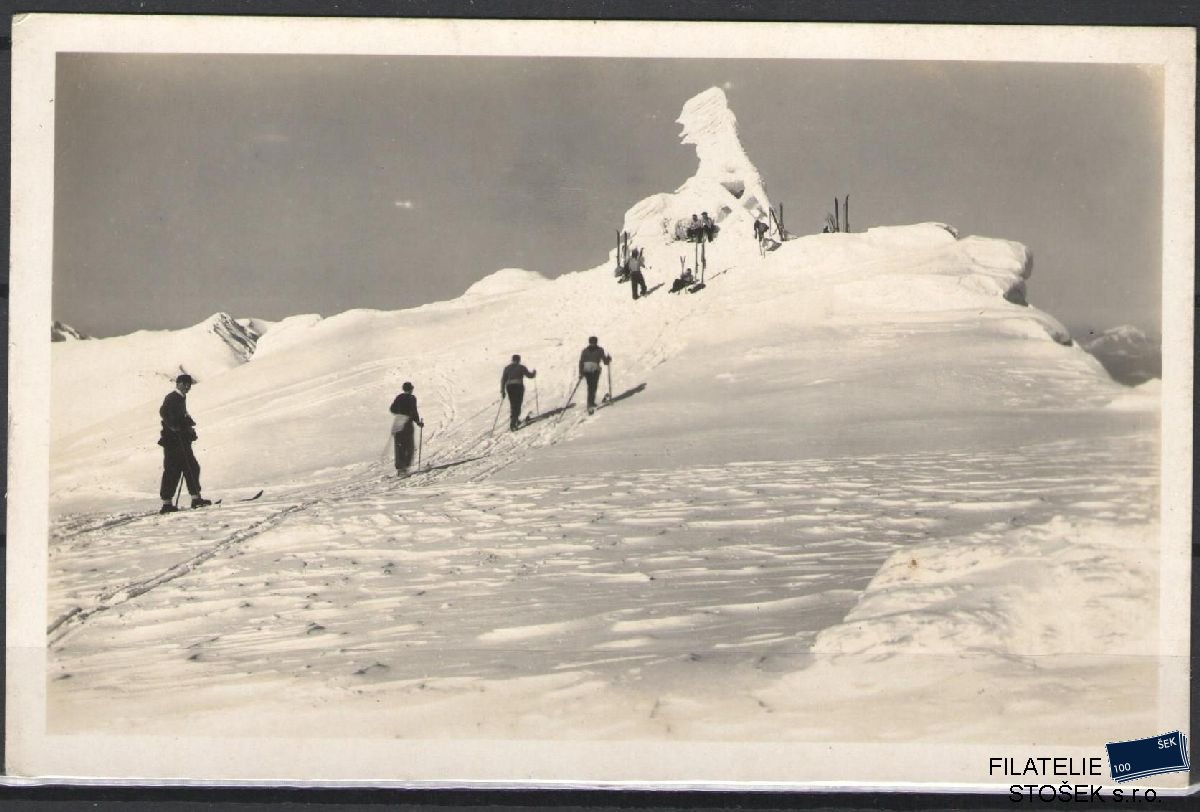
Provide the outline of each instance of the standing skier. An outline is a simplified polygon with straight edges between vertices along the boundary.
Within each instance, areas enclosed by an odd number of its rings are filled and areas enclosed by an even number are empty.
[[[417,408],[417,400],[412,393],[414,388],[412,382],[405,382],[402,386],[402,393],[395,398],[390,408],[391,413],[397,416],[393,424],[393,432],[395,455],[395,466],[399,475],[405,475],[411,463],[415,448],[413,424],[424,427]]]
[[[589,414],[593,414],[596,408],[595,397],[601,370],[601,363],[607,365],[611,363],[612,359],[598,344],[598,338],[594,336],[588,338],[588,346],[582,350],[579,362],[579,375],[587,381],[587,406]]]
[[[634,248],[628,261],[629,276],[633,299],[636,301],[640,295],[644,295],[647,291],[647,285],[642,270],[646,266],[642,249]]]
[[[769,231],[769,226],[763,217],[758,217],[753,224],[754,234],[761,250],[765,242],[767,232]]]
[[[200,466],[192,450],[192,443],[197,440],[195,422],[187,412],[186,396],[195,381],[189,374],[181,374],[176,379],[176,389],[166,396],[160,408],[161,430],[158,444],[163,447],[164,455],[163,473],[160,488],[161,507],[160,513],[170,513],[179,510],[174,503],[174,497],[181,475],[185,481],[190,495],[192,508],[201,508],[212,504],[201,496]]]
[[[522,364],[520,355],[514,354],[512,358],[512,362],[503,369],[501,383],[501,401],[507,396],[510,403],[510,430],[517,431],[524,394],[524,378],[536,378],[536,370],[530,371]]]

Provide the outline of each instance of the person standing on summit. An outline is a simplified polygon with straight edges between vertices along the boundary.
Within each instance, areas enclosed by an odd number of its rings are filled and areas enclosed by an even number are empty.
[[[176,389],[165,397],[159,411],[161,422],[161,431],[158,443],[163,449],[164,454],[163,473],[160,486],[160,497],[163,503],[159,513],[165,514],[178,511],[174,499],[181,475],[185,481],[190,495],[192,508],[200,508],[212,505],[211,501],[201,497],[200,466],[192,450],[192,443],[198,440],[194,421],[187,411],[186,397],[194,382],[189,374],[181,374],[175,379]]]
[[[405,475],[412,461],[414,449],[414,423],[422,428],[424,424],[419,415],[416,398],[412,393],[414,388],[412,382],[405,382],[402,386],[402,393],[395,398],[390,408],[391,413],[396,416],[392,427],[395,453],[395,465],[398,475]]]
[[[593,414],[596,408],[595,397],[601,370],[601,364],[607,365],[611,364],[612,358],[598,344],[598,337],[594,336],[588,338],[588,346],[583,349],[579,361],[579,375],[587,381],[587,406],[589,414]]]
[[[647,284],[641,269],[646,267],[644,256],[641,249],[635,248],[632,251],[628,261],[629,276],[633,299],[636,301],[640,295],[645,295],[647,291]]]
[[[514,354],[512,358],[512,362],[503,369],[501,381],[501,401],[507,396],[510,403],[510,431],[518,430],[521,409],[524,395],[524,378],[536,378],[536,370],[530,371],[521,362],[521,356]]]

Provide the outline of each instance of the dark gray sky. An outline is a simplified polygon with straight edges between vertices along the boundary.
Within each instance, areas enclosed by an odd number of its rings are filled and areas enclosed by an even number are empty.
[[[676,118],[685,100],[712,85],[724,85],[745,145],[793,233],[818,231],[835,195],[849,193],[852,228],[941,220],[967,233],[1024,241],[1036,255],[1029,298],[1078,334],[1127,322],[1158,333],[1161,295],[1162,81],[1158,69],[1108,65],[765,60],[63,54],[58,57],[53,316],[95,336],[191,325],[218,311],[271,319],[312,311],[328,316],[354,307],[397,309],[457,296],[474,281],[502,267],[524,267],[552,276],[602,262],[627,207],[648,194],[676,189],[695,169],[694,148],[679,145]]]

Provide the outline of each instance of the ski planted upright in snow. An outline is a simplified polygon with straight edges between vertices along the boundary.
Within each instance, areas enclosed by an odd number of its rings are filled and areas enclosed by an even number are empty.
[[[707,265],[705,245],[702,242],[699,247],[699,257],[698,261],[699,281],[687,289],[689,293],[694,293],[706,288],[705,277],[705,273]]]

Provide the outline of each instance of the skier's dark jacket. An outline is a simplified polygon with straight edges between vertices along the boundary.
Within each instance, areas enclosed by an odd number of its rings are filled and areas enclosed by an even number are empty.
[[[599,363],[609,364],[612,360],[599,345],[593,345],[589,344],[581,353],[579,364],[579,372],[580,376],[584,375],[585,369],[585,363],[592,362],[596,364],[598,369]]]
[[[421,422],[417,408],[417,401],[415,396],[408,392],[402,392],[394,400],[390,408],[391,413],[395,414],[408,416],[415,423]]]
[[[524,378],[532,378],[536,377],[536,373],[528,370],[523,364],[514,362],[505,367],[502,373],[501,385],[503,390],[506,386],[519,384],[523,385]]]
[[[164,399],[159,411],[161,422],[161,432],[158,444],[164,446],[169,443],[173,445],[182,442],[189,443],[195,441],[197,437],[194,427],[195,422],[188,413],[186,407],[186,397],[180,392],[176,390],[169,393]]]

